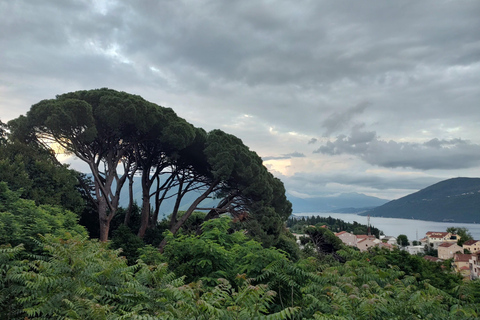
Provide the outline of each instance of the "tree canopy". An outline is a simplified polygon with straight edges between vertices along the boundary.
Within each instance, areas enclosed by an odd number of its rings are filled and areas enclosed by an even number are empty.
[[[137,235],[143,237],[148,228],[154,228],[157,224],[159,208],[166,197],[176,197],[177,201],[171,216],[170,231],[175,234],[194,210],[207,210],[206,220],[218,217],[221,213],[227,213],[250,226],[252,235],[262,239],[267,243],[269,238],[275,238],[282,231],[283,223],[291,213],[291,205],[286,198],[283,183],[268,172],[259,156],[248,148],[239,138],[219,130],[208,132],[195,127],[176,115],[172,109],[159,106],[135,95],[104,88],[94,90],[70,92],[33,105],[27,114],[9,122],[13,137],[24,142],[42,147],[50,152],[61,150],[74,155],[88,164],[93,179],[94,195],[99,220],[100,240],[107,241],[110,223],[118,210],[120,192],[128,178],[130,189],[133,176],[140,173],[142,186],[141,224]],[[181,218],[176,218],[179,205],[187,192],[196,192],[198,196]],[[200,203],[208,197],[218,198],[218,205],[211,208],[199,208]],[[125,216],[125,223],[129,221],[130,209]]]

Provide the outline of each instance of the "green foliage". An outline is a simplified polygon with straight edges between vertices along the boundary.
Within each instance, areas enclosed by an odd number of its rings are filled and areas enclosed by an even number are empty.
[[[259,276],[264,268],[273,261],[286,259],[284,254],[274,249],[263,248],[260,243],[250,239],[241,231],[229,233],[231,219],[225,216],[218,219],[209,220],[202,225],[202,233],[198,235],[181,233],[175,236],[170,233],[166,235],[168,242],[163,254],[164,261],[168,262],[170,270],[186,276],[186,282],[202,280],[208,284],[214,284],[217,278],[224,278],[233,282],[237,275],[245,273],[249,278]]]
[[[405,273],[414,277],[421,282],[426,281],[435,287],[450,293],[461,283],[462,279],[458,274],[451,272],[451,268],[448,264],[446,267],[441,264],[428,261],[417,255],[410,255],[407,251],[397,249],[392,251],[384,249],[380,250],[376,249],[368,253],[370,261],[379,267],[386,268],[394,266]]]
[[[306,234],[309,236],[317,251],[321,256],[326,255],[330,255],[340,261],[344,260],[335,253],[339,250],[343,247],[343,243],[333,232],[326,228],[320,227],[309,227],[305,229]]]
[[[467,228],[463,227],[448,227],[446,231],[459,236],[460,238],[457,242],[458,245],[461,246],[467,241],[469,240],[473,240],[473,236],[472,235]]]
[[[7,141],[7,125],[0,120],[0,146],[6,143]]]
[[[228,281],[221,279],[215,280],[215,286],[209,289],[200,282],[184,285],[184,281],[168,271],[166,264],[148,265],[140,260],[134,265],[128,266],[125,259],[119,256],[119,251],[113,251],[104,243],[82,239],[77,237],[60,239],[52,236],[45,236],[39,244],[45,254],[30,261],[17,259],[24,247],[6,248],[0,250],[0,301],[9,303],[0,305],[2,319],[157,319],[288,319],[298,312],[298,307],[285,308],[275,313],[268,312],[275,295],[265,284],[254,285],[243,275],[235,279],[239,289],[234,288]]]
[[[0,181],[6,182],[12,190],[20,191],[23,198],[34,200],[38,204],[45,204],[62,206],[78,214],[83,210],[85,203],[79,190],[78,179],[78,173],[68,169],[66,165],[61,165],[53,158],[51,154],[43,149],[24,144],[17,141],[9,141],[8,143],[0,144]]]
[[[10,191],[5,183],[0,182],[0,244],[8,244],[15,246],[23,243],[27,250],[31,250],[36,246],[35,239],[38,235],[52,234],[57,235],[62,235],[66,232],[86,236],[86,232],[84,228],[77,224],[78,216],[70,211],[57,206],[44,205],[38,206],[31,200],[20,199],[19,192]]]
[[[309,216],[300,218],[296,217],[290,217],[287,221],[287,226],[292,232],[297,233],[304,233],[305,228],[309,226],[315,226],[319,227],[325,225],[326,225],[328,229],[334,232],[346,231],[351,233],[358,234],[368,234],[368,226],[359,223],[355,221],[351,223],[346,222],[340,219],[336,219],[331,217]],[[378,238],[383,232],[375,227],[371,226],[371,234],[376,236]]]
[[[135,263],[139,257],[139,249],[145,246],[145,244],[142,239],[141,239],[134,234],[132,232],[128,227],[123,224],[113,232],[113,236],[110,243],[111,248],[121,250],[121,255],[126,257],[127,260],[130,265],[135,264]]]
[[[397,238],[397,244],[398,244],[403,247],[407,246],[409,245],[409,241],[407,236],[403,234],[400,234]]]

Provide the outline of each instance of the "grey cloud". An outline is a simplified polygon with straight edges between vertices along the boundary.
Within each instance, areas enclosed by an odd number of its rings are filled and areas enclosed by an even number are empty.
[[[343,129],[347,125],[348,125],[350,121],[355,115],[363,113],[370,103],[366,102],[361,102],[355,106],[341,112],[335,112],[322,122],[322,126],[326,129],[324,136],[328,136],[334,132]]]
[[[343,173],[328,173],[320,174],[304,173],[300,172],[290,177],[283,176],[281,180],[285,180],[287,184],[306,193],[315,193],[316,190],[319,190],[318,186],[325,186],[333,183],[356,188],[366,188],[380,190],[394,189],[409,190],[418,190],[445,179],[443,178],[426,176],[420,177],[404,176],[400,175],[396,176],[383,176],[378,174],[364,173],[351,173],[347,174]],[[307,192],[309,188],[311,188],[311,192]]]
[[[369,164],[390,168],[408,167],[421,170],[442,169],[448,170],[468,168],[480,165],[480,145],[465,140],[459,139],[445,140],[433,139],[424,143],[396,142],[392,140],[386,141],[378,139],[375,132],[366,132],[358,130],[352,130],[351,136],[339,135],[335,141],[330,141],[313,152],[332,155],[348,154],[355,155]]]
[[[298,152],[292,152],[294,153],[284,154],[280,156],[272,156],[262,157],[263,161],[274,160],[281,160],[295,158],[302,158],[306,156],[302,153]]]
[[[366,163],[388,167],[412,167],[418,169],[468,167],[478,163],[480,80],[480,1],[401,0],[392,2],[337,0],[301,1],[265,0],[223,1],[65,0],[42,1],[0,1],[0,97],[3,119],[8,120],[26,112],[32,103],[67,91],[106,87],[138,94],[153,102],[171,107],[189,122],[209,129],[221,127],[247,141],[252,149],[279,159],[293,158],[282,149],[304,152],[314,143],[318,153],[355,155]],[[355,125],[351,135],[340,136],[322,145],[314,138],[305,143],[306,137],[334,136]],[[422,144],[396,142],[412,134],[430,141]],[[256,119],[244,126],[235,124],[243,114]],[[301,140],[296,140],[288,132],[295,132]],[[465,140],[453,139],[451,132]],[[392,141],[382,139],[377,135],[388,136]]]

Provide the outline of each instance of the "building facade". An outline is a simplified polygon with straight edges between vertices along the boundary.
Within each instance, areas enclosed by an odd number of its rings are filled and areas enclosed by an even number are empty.
[[[445,243],[441,243],[438,247],[438,258],[445,260],[453,258],[455,253],[462,253],[463,255],[463,248],[459,246],[455,243],[443,242]]]

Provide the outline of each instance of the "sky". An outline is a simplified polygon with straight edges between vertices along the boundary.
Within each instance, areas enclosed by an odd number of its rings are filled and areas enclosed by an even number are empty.
[[[151,102],[174,109],[178,115],[194,125],[208,130],[219,129],[237,136],[263,159],[265,167],[284,182],[288,194],[303,198],[356,192],[391,200],[411,193],[445,179],[456,177],[480,177],[480,1],[404,0],[391,1],[257,0],[227,1],[186,0],[171,1],[129,0],[0,0],[0,120],[6,122],[26,113],[33,104],[66,92],[106,87],[139,95]]]

